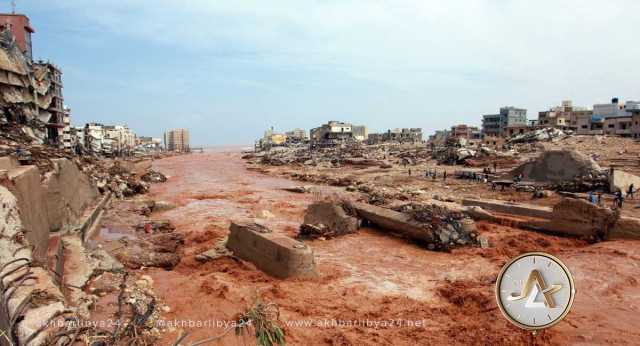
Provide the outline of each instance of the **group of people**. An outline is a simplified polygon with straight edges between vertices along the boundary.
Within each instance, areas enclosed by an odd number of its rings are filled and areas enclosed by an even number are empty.
[[[634,184],[630,184],[627,191],[626,196],[623,194],[622,190],[618,189],[613,195],[614,196],[613,203],[613,209],[622,209],[626,197],[627,198],[634,199],[635,192],[636,192]],[[589,202],[595,205],[603,206],[602,192],[595,193],[594,191],[590,191],[588,197]]]
[[[433,169],[433,170],[428,169],[430,170],[426,170],[425,175],[426,178],[431,178],[432,180],[436,180],[438,175],[437,170]],[[446,181],[447,177],[447,172],[445,169],[442,174],[443,181]],[[409,171],[409,175],[411,175],[411,171]]]

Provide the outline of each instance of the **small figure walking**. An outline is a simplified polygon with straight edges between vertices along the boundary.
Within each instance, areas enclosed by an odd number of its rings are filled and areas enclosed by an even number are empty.
[[[596,197],[594,191],[590,191],[588,195],[588,200],[590,203],[595,205],[596,203]]]
[[[447,171],[445,170],[443,174],[443,181],[445,181],[446,183],[447,175]]]
[[[630,185],[628,189],[627,196],[625,197],[629,198],[634,199],[634,185],[633,183],[631,184]]]
[[[618,208],[622,209],[623,205],[624,199],[622,191],[618,189],[615,194],[614,203]]]

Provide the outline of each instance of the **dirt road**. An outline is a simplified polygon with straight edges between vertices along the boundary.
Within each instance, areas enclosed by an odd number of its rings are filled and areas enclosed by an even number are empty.
[[[295,182],[263,175],[247,170],[237,151],[217,151],[169,158],[154,162],[153,167],[169,176],[168,183],[153,185],[150,197],[175,203],[178,207],[152,217],[170,219],[185,237],[181,262],[173,271],[151,268],[136,271],[137,275],[149,274],[154,280],[154,290],[171,309],[163,315],[168,324],[180,322],[162,338],[161,344],[171,344],[183,325],[190,334],[186,344],[223,332],[223,321],[231,321],[252,302],[256,294],[279,305],[288,344],[294,345],[323,345],[508,344],[639,344],[640,299],[640,247],[637,242],[619,241],[590,245],[582,241],[545,235],[489,224],[479,224],[480,232],[489,238],[492,248],[462,248],[449,253],[431,252],[409,242],[374,230],[365,229],[356,234],[330,240],[309,242],[315,252],[320,278],[305,280],[278,280],[263,274],[249,263],[224,258],[202,264],[194,259],[196,255],[215,246],[227,233],[230,220],[259,217],[276,231],[293,236],[303,218],[305,207],[314,200],[313,194],[288,193],[280,188],[295,186]],[[495,278],[501,266],[510,258],[525,251],[545,251],[555,254],[566,262],[575,276],[578,292],[573,311],[556,327],[535,337],[512,326],[499,314],[493,294]],[[217,344],[252,344],[251,337],[237,337],[230,333]]]

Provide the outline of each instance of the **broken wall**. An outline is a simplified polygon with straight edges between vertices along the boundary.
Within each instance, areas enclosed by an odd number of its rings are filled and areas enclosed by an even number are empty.
[[[34,261],[40,263],[44,263],[47,251],[49,238],[49,224],[46,199],[47,192],[41,183],[41,176],[36,166],[21,166],[21,167],[8,171],[8,188],[16,198],[22,225],[25,231],[29,244],[33,246],[33,253]]]
[[[610,191],[613,192],[617,191],[618,189],[623,192],[627,192],[631,184],[633,184],[635,190],[640,188],[640,177],[623,171],[619,170],[612,169],[609,177],[610,181]]]
[[[70,225],[75,224],[89,205],[95,201],[99,194],[97,188],[92,185],[88,176],[79,170],[75,163],[66,159],[56,159],[52,161],[54,165],[54,170],[45,177],[44,187],[47,192],[47,212],[49,227],[49,231],[56,231],[61,229],[65,225]]]

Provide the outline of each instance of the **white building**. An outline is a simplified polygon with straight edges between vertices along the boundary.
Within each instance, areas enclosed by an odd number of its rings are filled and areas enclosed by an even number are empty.
[[[593,116],[597,118],[622,117],[620,116],[630,116],[631,114],[626,111],[624,104],[620,103],[618,98],[613,98],[611,103],[605,104],[595,104],[593,107]]]
[[[135,147],[136,143],[136,135],[126,126],[117,125],[113,126],[104,126],[104,138],[110,140],[112,153],[120,155],[126,153],[130,152]]]
[[[84,145],[86,149],[95,153],[101,153],[103,152],[104,132],[104,125],[97,123],[87,123],[84,128]]]

